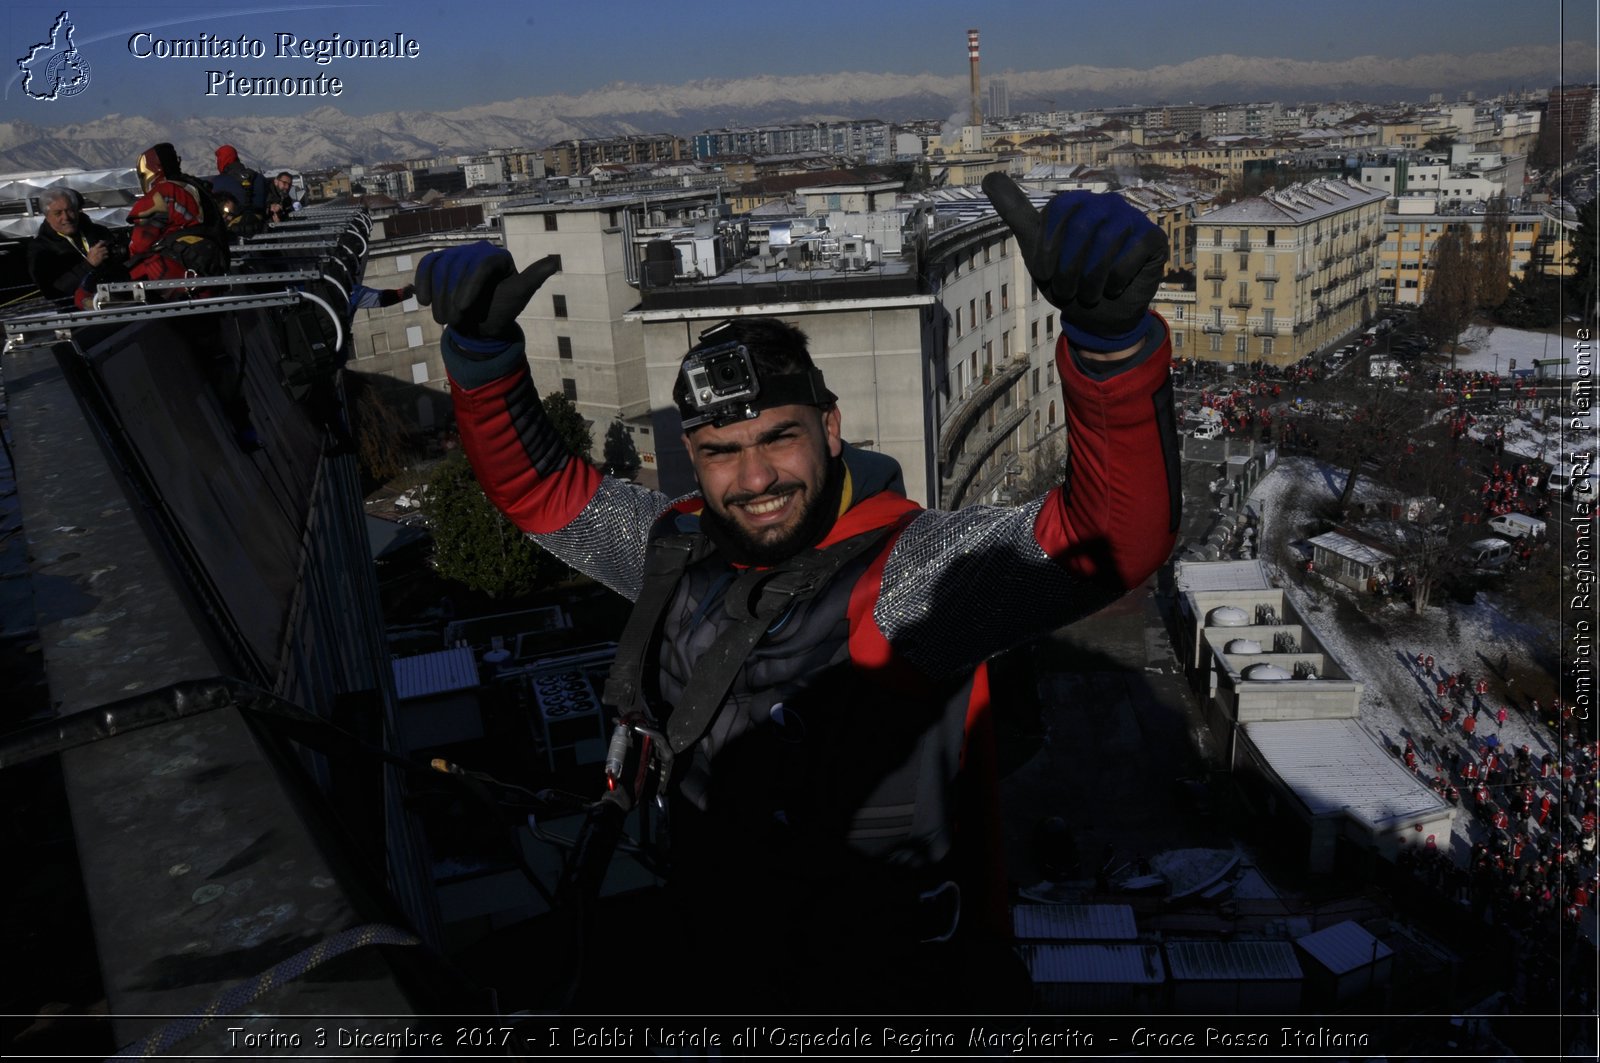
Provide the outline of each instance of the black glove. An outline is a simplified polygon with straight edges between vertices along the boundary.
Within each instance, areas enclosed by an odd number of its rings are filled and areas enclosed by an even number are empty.
[[[1026,266],[1048,301],[1062,310],[1063,330],[1076,345],[1094,351],[1116,350],[1135,342],[1142,333],[1149,304],[1165,272],[1168,250],[1167,235],[1119,195],[1075,191],[1056,194],[1040,214],[1009,176],[993,172],[985,177],[981,186],[1017,238]]]
[[[490,347],[501,347],[518,336],[516,319],[540,286],[559,269],[559,256],[546,256],[518,273],[510,253],[484,240],[469,245],[430,253],[421,260],[415,276],[415,293],[421,305],[430,306],[435,320],[455,332],[460,346],[469,354]]]

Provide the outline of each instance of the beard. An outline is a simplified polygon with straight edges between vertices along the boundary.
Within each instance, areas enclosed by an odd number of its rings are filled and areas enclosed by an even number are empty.
[[[707,504],[700,514],[701,528],[723,556],[736,564],[760,567],[770,567],[814,546],[825,537],[837,518],[844,480],[842,458],[833,458],[826,463],[824,479],[817,493],[806,492],[798,518],[775,536],[757,538],[735,520]]]

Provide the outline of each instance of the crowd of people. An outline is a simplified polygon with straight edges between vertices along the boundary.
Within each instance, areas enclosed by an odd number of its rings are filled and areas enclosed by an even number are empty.
[[[271,182],[243,162],[233,145],[216,148],[216,175],[206,178],[186,172],[173,144],[162,142],[141,153],[136,164],[141,192],[124,217],[127,228],[109,229],[87,218],[82,194],[65,186],[47,192],[41,203],[46,215],[28,249],[30,277],[43,297],[82,309],[91,305],[98,285],[110,281],[150,281],[219,275],[228,272],[230,244],[261,231],[270,222],[283,220],[298,207],[292,193],[292,175],[283,171]],[[175,289],[166,296],[180,297],[190,290]]]
[[[1547,707],[1530,697],[1519,706],[1509,685],[1501,691],[1500,705],[1489,704],[1490,680],[1441,666],[1430,653],[1418,652],[1413,663],[1418,682],[1431,691],[1439,723],[1434,735],[1406,735],[1396,755],[1445,799],[1472,812],[1463,830],[1472,842],[1464,860],[1455,859],[1430,836],[1401,850],[1399,865],[1447,903],[1458,905],[1492,925],[1508,927],[1537,947],[1559,932],[1574,932],[1600,892],[1600,874],[1594,858],[1597,842],[1597,785],[1600,781],[1600,741],[1582,727],[1573,706],[1556,696]],[[1528,741],[1514,747],[1502,740],[1511,711],[1520,714],[1536,734],[1548,735],[1550,747],[1536,752]],[[1529,965],[1518,973],[1530,992],[1553,980],[1538,957],[1552,950],[1534,947],[1520,954]]]

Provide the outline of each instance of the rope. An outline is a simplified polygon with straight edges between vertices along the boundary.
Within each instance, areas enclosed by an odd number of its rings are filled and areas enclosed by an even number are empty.
[[[254,978],[229,988],[202,1008],[169,1023],[142,1041],[125,1046],[112,1059],[140,1059],[163,1055],[219,1018],[236,1014],[273,989],[299,977],[318,965],[352,950],[375,944],[413,946],[420,944],[419,939],[409,932],[387,924],[371,923],[344,930],[280,962]]]

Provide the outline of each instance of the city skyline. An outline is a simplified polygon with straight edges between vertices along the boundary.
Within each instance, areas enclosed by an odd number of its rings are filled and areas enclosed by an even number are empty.
[[[1181,103],[1186,85],[1205,103],[1208,81],[1285,95],[1298,82],[1318,96],[1341,86],[1414,86],[1426,99],[1428,78],[1455,77],[1457,85],[1503,83],[1500,91],[1541,90],[1558,80],[1595,80],[1595,5],[1541,0],[1530,15],[1489,0],[1392,4],[1366,0],[1284,14],[1281,6],[1254,0],[1199,6],[1168,0],[1138,0],[1110,10],[1025,0],[983,5],[939,1],[866,9],[825,0],[807,6],[803,23],[788,8],[698,4],[690,14],[629,0],[593,7],[484,3],[463,20],[457,9],[433,2],[255,5],[240,10],[164,17],[137,3],[70,5],[26,1],[6,10],[7,67],[0,121],[44,125],[81,123],[114,113],[162,122],[194,116],[285,116],[329,106],[350,117],[399,111],[441,112],[553,98],[580,113],[605,106],[664,117],[735,82],[742,97],[765,90],[800,107],[859,100],[864,108],[893,95],[960,99],[966,78],[965,30],[981,30],[984,76],[1006,77],[1014,110],[1050,94],[1151,91]],[[43,42],[64,9],[73,27],[72,45],[85,65],[82,90],[47,99],[50,50],[41,51],[36,79],[26,83],[20,64]],[[398,57],[336,58],[321,63],[303,53],[336,36],[382,41]],[[238,85],[252,78],[314,80],[291,98],[239,94]],[[211,53],[196,58],[164,54],[174,40]]]

